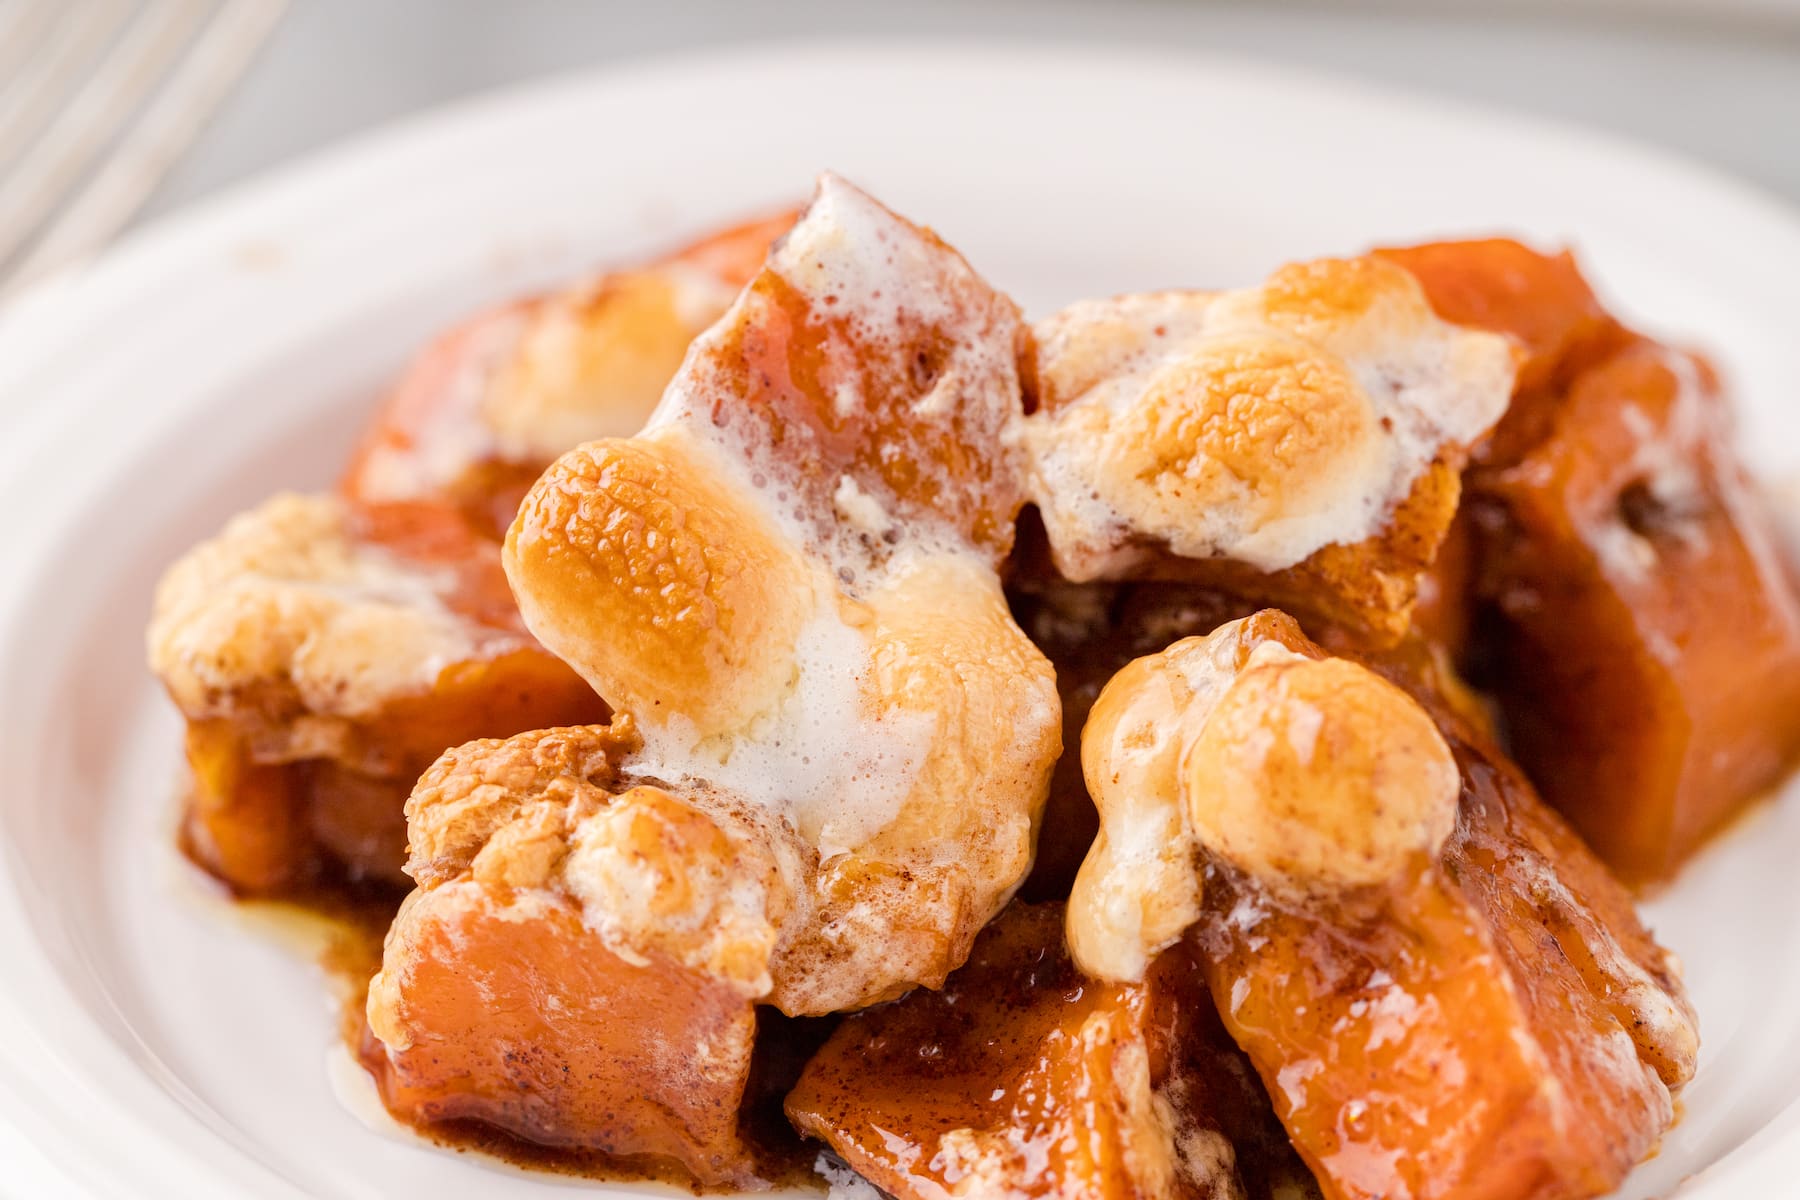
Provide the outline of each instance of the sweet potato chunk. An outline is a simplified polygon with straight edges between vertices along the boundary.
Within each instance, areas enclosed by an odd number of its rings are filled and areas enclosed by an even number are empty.
[[[1567,256],[1544,258],[1512,243],[1468,243],[1392,252],[1421,279],[1444,316],[1520,335],[1532,350],[1513,409],[1465,477],[1467,519],[1474,541],[1470,587],[1498,616],[1494,644],[1475,647],[1510,724],[1515,752],[1540,789],[1626,882],[1642,885],[1667,879],[1707,838],[1785,775],[1800,754],[1800,602],[1764,509],[1729,446],[1729,421],[1716,379],[1704,362],[1628,333],[1604,314]]]
[[[1549,797],[1625,880],[1641,884],[1667,879],[1712,834],[1783,777],[1800,753],[1800,606],[1764,509],[1727,447],[1718,385],[1702,364],[1642,340],[1580,376],[1569,393],[1548,437],[1513,467],[1483,473],[1479,483],[1486,552],[1481,585],[1504,618],[1504,646],[1494,655],[1496,687],[1510,719],[1516,753]]]
[[[457,513],[440,505],[412,504],[359,509],[333,497],[280,496],[236,520],[169,570],[160,587],[149,637],[152,663],[189,722],[187,748],[193,779],[183,838],[191,856],[241,894],[286,894],[327,879],[400,884],[406,848],[404,802],[417,776],[444,748],[476,737],[604,718],[608,709],[575,674],[526,633],[506,588],[497,546],[476,534]]]
[[[1594,1196],[1611,1190],[1655,1145],[1672,1118],[1670,1094],[1693,1071],[1693,1033],[1678,988],[1603,869],[1530,795],[1522,781],[1475,757],[1464,761],[1466,791],[1459,828],[1440,865],[1389,897],[1360,897],[1323,917],[1269,903],[1227,869],[1210,875],[1207,914],[1193,934],[1229,1028],[1270,1084],[1286,1127],[1333,1197],[1417,1196],[1522,1200]],[[1257,916],[1246,928],[1234,928],[1230,914],[1240,904]]]
[[[580,908],[469,881],[414,894],[389,933],[387,991],[383,998],[381,1038],[366,1055],[389,1108],[419,1122],[479,1120],[541,1145],[592,1150],[651,1173],[674,1164],[702,1184],[754,1186],[760,1179],[753,1151],[740,1134],[739,1111],[749,1073],[755,1025],[754,1005],[741,990],[657,954],[627,962],[583,923]]]
[[[1185,930],[1232,1037],[1256,1065],[1288,1133],[1332,1200],[1401,1196],[1466,1200],[1568,1200],[1609,1191],[1655,1144],[1673,1117],[1672,1094],[1691,1076],[1698,1041],[1674,964],[1636,920],[1625,892],[1482,735],[1435,696],[1423,705],[1367,668],[1328,656],[1286,617],[1266,612],[1127,667],[1097,701],[1083,741],[1084,763],[1102,815],[1102,833],[1070,899],[1070,935],[1078,963],[1108,978],[1124,978]],[[1392,679],[1425,689],[1430,676],[1405,663],[1387,665]]]
[[[1159,959],[1143,983],[1110,985],[1083,978],[1062,948],[1062,906],[1015,904],[984,932],[968,961],[938,993],[919,991],[894,1005],[848,1018],[807,1066],[786,1107],[797,1128],[824,1141],[863,1176],[902,1200],[936,1200],[953,1195],[1080,1197],[1263,1197],[1285,1181],[1296,1198],[1310,1193],[1310,1181],[1288,1148],[1249,1066],[1224,1035],[1192,956],[1179,946]]]
[[[470,743],[448,752],[423,775],[409,804],[410,874],[419,884],[388,933],[381,966],[368,991],[366,1059],[395,1115],[420,1125],[473,1118],[533,1144],[581,1150],[707,1184],[753,1185],[763,1178],[740,1128],[756,1028],[755,1004],[770,991],[767,961],[777,935],[768,918],[784,909],[781,854],[755,816],[702,793],[679,794],[625,773],[622,764],[639,745],[628,720],[612,726],[559,729]]]

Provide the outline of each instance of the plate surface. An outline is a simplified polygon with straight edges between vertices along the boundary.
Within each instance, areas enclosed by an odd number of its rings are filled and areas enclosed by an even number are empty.
[[[179,723],[142,667],[142,629],[157,572],[184,548],[272,490],[326,485],[380,388],[428,333],[469,308],[804,194],[814,171],[829,165],[941,232],[1037,315],[1078,296],[1159,286],[1246,284],[1284,260],[1386,243],[1499,231],[1578,246],[1604,294],[1634,321],[1713,351],[1739,391],[1745,449],[1765,475],[1800,475],[1800,357],[1792,327],[1800,221],[1731,182],[1651,153],[1532,122],[1228,61],[969,45],[881,48],[825,43],[764,47],[543,84],[454,108],[358,142],[193,210],[122,246],[90,273],[42,291],[0,319],[0,494],[6,567],[0,585],[0,1124],[66,1173],[18,1194],[189,1198],[551,1195],[577,1185],[426,1147],[369,1117],[369,1091],[334,1051],[336,1018],[310,954],[210,897],[171,851]],[[1800,1162],[1800,802],[1752,816],[1648,909],[1659,932],[1685,959],[1703,1024],[1702,1068],[1685,1095],[1686,1118],[1621,1195],[1709,1197],[1783,1193]]]

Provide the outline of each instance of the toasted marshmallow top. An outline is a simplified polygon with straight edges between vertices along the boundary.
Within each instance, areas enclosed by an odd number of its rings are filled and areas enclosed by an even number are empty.
[[[1309,659],[1270,641],[1258,646],[1199,730],[1184,759],[1182,785],[1188,822],[1200,844],[1258,879],[1307,886],[1346,887],[1371,885],[1397,877],[1409,863],[1442,847],[1454,824],[1460,777],[1449,750],[1430,717],[1397,687],[1362,666],[1340,659]]]
[[[485,625],[451,607],[466,580],[457,570],[400,558],[380,545],[354,536],[347,504],[335,497],[282,494],[233,519],[217,537],[202,543],[167,570],[158,587],[147,639],[151,667],[162,679],[176,703],[191,720],[232,714],[237,704],[281,692],[311,714],[357,718],[372,714],[397,697],[428,692],[446,666],[531,644],[522,632]],[[486,551],[490,569],[498,568],[490,546]]]
[[[635,744],[629,720],[613,726],[542,730],[506,739],[479,740],[449,750],[423,775],[408,804],[410,859],[407,870],[437,904],[483,905],[483,896],[456,891],[465,882],[500,888],[517,898],[509,910],[528,917],[533,896],[554,888],[581,907],[586,922],[617,956],[641,965],[655,953],[729,983],[749,997],[768,993],[776,922],[786,913],[798,855],[796,841],[758,823],[755,811],[681,796],[627,773],[621,766]],[[370,1014],[393,1007],[383,984],[371,988]],[[404,972],[405,964],[390,957],[377,981]]]
[[[1511,394],[1514,354],[1507,339],[1450,325],[1434,316],[1417,282],[1402,269],[1372,257],[1286,266],[1259,288],[1233,292],[1161,292],[1078,303],[1036,326],[1040,409],[1022,422],[1020,437],[1030,465],[1030,497],[1041,508],[1058,568],[1075,581],[1120,577],[1151,553],[1235,560],[1266,572],[1294,566],[1328,545],[1357,543],[1377,536],[1432,462],[1460,454],[1500,418]]]
[[[1059,744],[1060,713],[1050,666],[1011,621],[997,575],[1022,498],[1007,432],[1020,411],[1018,313],[951,249],[840,180],[824,176],[814,203],[724,318],[697,342],[645,430],[634,439],[593,441],[557,461],[528,496],[506,542],[506,568],[528,626],[641,730],[642,742],[626,769],[698,804],[754,808],[799,840],[809,861],[772,962],[773,1001],[794,1013],[858,1006],[943,977],[1029,866],[1031,830]]]
[[[1450,750],[1428,715],[1400,689],[1358,664],[1322,656],[1287,618],[1264,612],[1127,665],[1102,691],[1082,735],[1083,769],[1101,817],[1101,832],[1081,869],[1068,906],[1068,934],[1074,958],[1088,973],[1114,981],[1140,978],[1151,957],[1174,941],[1200,915],[1202,857],[1223,860],[1276,892],[1304,893],[1367,886],[1394,880],[1441,849],[1454,829],[1461,780]]]
[[[356,463],[351,489],[361,500],[387,502],[439,495],[484,461],[539,465],[593,438],[630,436],[641,428],[679,367],[691,341],[725,313],[771,240],[791,223],[791,213],[725,230],[673,255],[638,268],[607,272],[539,298],[498,308],[453,330],[424,351],[397,385],[378,428]]]

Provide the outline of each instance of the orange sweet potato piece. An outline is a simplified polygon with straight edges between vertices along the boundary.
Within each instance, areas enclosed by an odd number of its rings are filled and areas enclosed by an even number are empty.
[[[1673,1121],[1673,1095],[1693,1072],[1698,1034],[1674,965],[1637,921],[1625,891],[1506,761],[1457,696],[1440,691],[1441,662],[1425,643],[1334,658],[1285,615],[1267,610],[1129,664],[1096,699],[1083,739],[1083,761],[1103,827],[1068,902],[1068,931],[1074,960],[1091,974],[1120,982],[1138,979],[1182,940],[1196,952],[1227,1031],[1258,1069],[1286,1131],[1331,1200],[1575,1200],[1612,1189]]]
[[[369,1042],[364,1056],[390,1109],[422,1123],[478,1120],[540,1145],[596,1151],[623,1167],[716,1185],[756,1187],[761,1181],[753,1150],[740,1134],[739,1111],[749,1074],[756,1023],[753,1002],[725,984],[659,956],[634,964],[613,954],[572,904],[520,913],[504,890],[471,881],[414,895],[389,934],[389,959],[404,953],[407,968],[395,979],[384,1043]]]
[[[391,926],[367,998],[364,1058],[393,1114],[422,1128],[472,1122],[529,1147],[698,1184],[755,1188],[771,1178],[750,1139],[746,1098],[757,1074],[759,1097],[783,1071],[768,1060],[753,1074],[759,1003],[771,990],[766,961],[776,935],[767,918],[782,879],[778,862],[755,839],[756,819],[639,782],[622,767],[640,743],[628,718],[613,725],[558,729],[473,742],[450,750],[424,774],[408,803],[411,875],[419,884]]]
[[[1221,858],[1207,862],[1203,918],[1190,932],[1228,1030],[1261,1072],[1287,1131],[1332,1200],[1399,1196],[1469,1200],[1561,1200],[1608,1192],[1654,1147],[1673,1116],[1671,1096],[1691,1074],[1698,1040],[1673,963],[1640,925],[1622,888],[1482,734],[1456,716],[1456,705],[1427,695],[1427,704],[1453,753],[1463,783],[1456,824],[1441,853],[1382,885],[1299,894],[1273,889]],[[1386,664],[1390,678],[1426,691],[1431,685],[1416,663]]]
[[[1581,374],[1564,401],[1547,436],[1514,466],[1480,473],[1476,511],[1486,545],[1479,585],[1504,618],[1493,682],[1510,720],[1515,752],[1542,790],[1621,876],[1635,885],[1665,880],[1714,833],[1781,779],[1800,755],[1800,604],[1762,504],[1726,445],[1725,419],[1716,382],[1704,365],[1644,340]]]
[[[1781,778],[1800,755],[1800,601],[1766,513],[1729,445],[1729,419],[1717,380],[1705,363],[1635,335],[1605,313],[1568,254],[1544,256],[1510,241],[1441,244],[1382,252],[1417,275],[1438,312],[1448,319],[1512,334],[1529,350],[1511,409],[1465,474],[1465,506],[1458,523],[1471,531],[1470,565],[1459,583],[1451,561],[1434,581],[1446,595],[1426,608],[1426,620],[1451,644],[1481,606],[1498,614],[1490,636],[1463,648],[1504,709],[1517,756],[1547,800],[1561,810],[1616,872],[1634,886],[1666,881],[1699,846]]]
[[[446,748],[480,737],[604,719],[608,708],[571,669],[539,646],[524,629],[500,568],[498,547],[475,532],[455,510],[441,504],[416,503],[355,508],[331,499],[285,497],[240,518],[220,538],[199,548],[166,576],[152,633],[153,657],[188,719],[187,752],[194,781],[182,837],[190,855],[234,890],[248,894],[293,893],[321,880],[401,884],[406,848],[404,802],[419,774]],[[421,662],[371,662],[371,655],[407,656],[423,644],[433,649]]]
[[[848,1017],[807,1066],[786,1105],[798,1129],[822,1140],[866,1178],[902,1200],[938,1200],[964,1194],[1028,1197],[1264,1197],[1286,1182],[1295,1198],[1313,1193],[1274,1122],[1255,1076],[1224,1035],[1191,955],[1180,946],[1161,957],[1142,984],[1110,985],[1081,977],[1062,947],[1062,906],[1014,904],[982,934],[969,961],[939,992],[918,991],[896,1004]]]

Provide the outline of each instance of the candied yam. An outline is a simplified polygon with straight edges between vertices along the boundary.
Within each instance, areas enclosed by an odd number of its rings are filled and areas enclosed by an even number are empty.
[[[414,893],[390,931],[384,969],[371,988],[370,1017],[378,1041],[368,1057],[388,1108],[420,1123],[476,1119],[537,1144],[597,1151],[630,1165],[676,1167],[702,1184],[753,1187],[762,1182],[753,1153],[739,1132],[739,1109],[749,1073],[755,1018],[752,1001],[738,988],[654,954],[632,962],[614,952],[573,906],[470,881]]]
[[[1164,957],[1142,984],[1106,985],[1081,977],[1062,948],[1060,905],[1013,905],[983,934],[967,962],[939,992],[916,992],[897,1004],[848,1018],[807,1065],[786,1106],[801,1131],[822,1140],[864,1177],[901,1200],[960,1195],[1094,1197],[1265,1197],[1283,1180],[1303,1195],[1304,1170],[1293,1162],[1253,1074],[1223,1034],[1193,960],[1179,949]]]
[[[1436,313],[1449,322],[1511,335],[1523,348],[1513,400],[1491,438],[1475,450],[1475,461],[1486,465],[1512,462],[1541,435],[1542,426],[1574,374],[1630,337],[1602,307],[1568,250],[1547,256],[1506,238],[1379,249],[1374,254],[1401,266],[1419,280]]]
[[[1427,695],[1419,707],[1402,689],[1432,690],[1433,657],[1420,649],[1381,664],[1385,652],[1360,651],[1401,686],[1378,682],[1374,671],[1324,654],[1289,618],[1265,612],[1126,668],[1099,698],[1083,739],[1083,758],[1103,827],[1069,904],[1069,935],[1076,962],[1105,978],[1132,978],[1169,938],[1169,925],[1138,916],[1188,906],[1199,913],[1187,931],[1228,1031],[1257,1067],[1286,1130],[1332,1200],[1401,1196],[1463,1200],[1571,1200],[1606,1192],[1652,1149],[1673,1118],[1672,1096],[1693,1072],[1697,1043],[1694,1021],[1672,961],[1638,923],[1625,892],[1450,699]]]
[[[1018,311],[946,245],[838,179],[824,176],[814,202],[730,312],[696,344],[648,427],[636,438],[593,441],[555,462],[530,493],[505,541],[505,565],[527,623],[644,734],[635,770],[767,814],[805,849],[795,874],[800,891],[771,964],[771,1003],[795,1016],[866,1006],[942,980],[1030,868],[1032,834],[1059,745],[1060,716],[1050,666],[1009,617],[997,575],[1021,501],[1006,433],[1020,406]]]
[[[1389,643],[1404,632],[1420,576],[1430,567],[1458,505],[1460,468],[1470,448],[1502,414],[1511,387],[1513,350],[1501,339],[1460,330],[1434,317],[1413,277],[1380,259],[1325,260],[1284,268],[1260,288],[1228,293],[1166,292],[1081,303],[1037,325],[1031,413],[1020,424],[1031,498],[1042,512],[1055,565],[1071,581],[1142,578],[1185,580],[1292,606]]]
[[[301,782],[301,801],[316,859],[308,874],[334,873],[351,882],[373,881],[402,887],[406,881],[402,868],[406,857],[405,799],[410,787],[404,774],[398,777],[369,774],[326,759],[308,762],[294,772]],[[303,837],[294,839],[285,851],[290,862],[303,861],[297,849],[306,843]]]
[[[152,664],[190,723],[190,756],[195,778],[185,841],[196,860],[239,892],[269,894],[328,877],[401,884],[406,841],[403,806],[417,774],[446,747],[474,738],[606,717],[607,707],[577,675],[530,639],[508,595],[497,549],[443,505],[419,503],[356,508],[332,497],[281,496],[231,522],[223,533],[170,568],[159,587],[149,638]]]
[[[1445,318],[1512,334],[1529,350],[1512,407],[1465,477],[1469,553],[1464,602],[1431,618],[1496,692],[1522,763],[1543,793],[1629,883],[1646,886],[1669,878],[1702,843],[1784,775],[1800,752],[1800,603],[1766,515],[1729,446],[1729,422],[1717,381],[1704,363],[1636,336],[1604,312],[1570,255],[1543,256],[1515,242],[1446,243],[1380,253],[1413,271]],[[1455,637],[1489,609],[1499,618],[1458,648]]]
[[[1531,796],[1521,778],[1468,756],[1460,826],[1440,864],[1375,897],[1353,897],[1316,913],[1273,903],[1227,867],[1208,872],[1208,915],[1193,933],[1229,1029],[1262,1072],[1289,1132],[1332,1196],[1492,1197],[1496,1200],[1592,1196],[1611,1190],[1654,1146],[1673,1117],[1670,1095],[1693,1071],[1695,1044],[1691,1015],[1663,958],[1633,917],[1616,884]]]
[[[193,721],[187,726],[185,743],[191,781],[182,834],[183,846],[193,859],[237,890],[254,893],[279,891],[310,871],[310,859],[295,853],[295,847],[310,842],[303,811],[296,793],[300,780],[292,770],[282,764],[257,764],[228,720]]]
[[[623,768],[640,743],[628,720],[613,725],[540,730],[506,739],[476,740],[448,751],[422,775],[407,806],[411,848],[408,872],[428,891],[465,877],[522,893],[535,891],[580,902],[587,922],[627,960],[655,954],[726,979],[755,997],[770,991],[768,960],[791,899],[788,880],[796,870],[793,839],[762,816],[697,783],[677,791]]]
[[[339,489],[359,504],[428,500],[450,503],[496,539],[503,534],[531,481],[558,455],[590,439],[631,435],[643,425],[681,361],[690,342],[718,317],[759,266],[771,242],[794,223],[791,211],[720,231],[678,252],[640,267],[609,272],[543,296],[501,306],[455,327],[423,350],[398,382],[357,449]]]
[[[368,1061],[393,1112],[418,1124],[475,1119],[533,1144],[587,1150],[630,1161],[650,1158],[706,1184],[754,1185],[762,1177],[741,1134],[740,1116],[756,1033],[755,1003],[770,992],[769,960],[790,896],[784,877],[795,870],[791,847],[715,794],[678,792],[628,774],[623,767],[640,743],[627,721],[614,726],[558,729],[472,742],[449,751],[423,775],[408,805],[413,854],[407,868],[419,883],[391,930],[368,999]]]
[[[723,321],[701,339],[657,417],[711,431],[768,484],[756,484],[791,523],[845,552],[845,570],[859,571],[848,559],[880,560],[901,530],[914,539],[934,533],[998,561],[1010,547],[1021,494],[1006,430],[1019,409],[1018,360],[1026,336],[1015,304],[983,280],[954,249],[838,178],[824,175],[812,203]]]
[[[1547,435],[1511,469],[1481,472],[1475,483],[1486,550],[1479,584],[1502,616],[1492,681],[1509,718],[1516,752],[1545,795],[1628,882],[1664,881],[1709,837],[1782,778],[1800,753],[1800,605],[1765,511],[1725,443],[1723,402],[1710,371],[1687,357],[1642,340],[1578,377]]]
[[[450,663],[440,672],[429,691],[395,698],[364,723],[357,739],[357,760],[381,767],[410,784],[446,748],[483,737],[503,737],[533,729],[576,724],[605,718],[607,707],[568,667],[531,643],[489,658]]]

